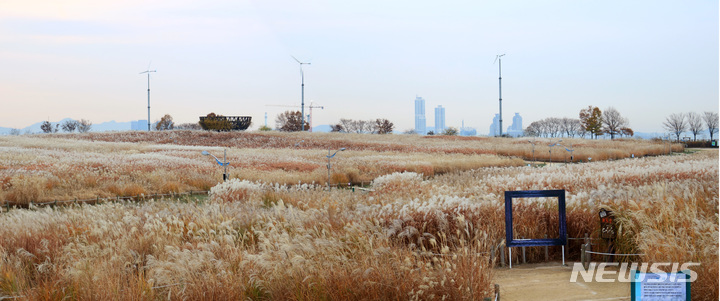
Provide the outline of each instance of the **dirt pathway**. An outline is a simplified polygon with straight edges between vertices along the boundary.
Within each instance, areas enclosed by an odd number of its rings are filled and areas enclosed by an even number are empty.
[[[494,283],[500,284],[500,295],[502,301],[521,300],[531,300],[535,301],[546,300],[602,300],[613,301],[630,300],[630,284],[618,282],[585,282],[579,275],[576,283],[570,282],[573,262],[568,262],[568,266],[562,266],[558,261],[550,263],[514,265],[513,269],[499,268],[495,270]]]

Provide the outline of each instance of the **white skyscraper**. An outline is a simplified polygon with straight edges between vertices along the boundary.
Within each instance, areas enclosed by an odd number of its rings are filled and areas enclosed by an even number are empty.
[[[415,102],[415,132],[421,135],[426,134],[426,129],[425,106],[425,100],[420,97],[416,97]]]
[[[522,118],[519,114],[520,113],[515,113],[515,115],[512,120],[512,125],[508,127],[506,133],[510,136],[514,137],[518,137],[523,135]]]
[[[445,129],[445,108],[443,108],[440,104],[435,110],[435,134],[441,134]]]
[[[495,114],[495,116],[489,130],[489,136],[495,136],[499,135],[499,114]]]

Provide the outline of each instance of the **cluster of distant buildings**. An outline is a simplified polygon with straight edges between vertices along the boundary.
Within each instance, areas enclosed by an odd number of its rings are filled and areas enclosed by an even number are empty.
[[[445,109],[440,104],[435,110],[435,123],[434,127],[426,127],[425,106],[425,100],[421,97],[416,97],[415,102],[415,131],[417,134],[424,135],[430,131],[434,131],[434,133],[440,133],[445,130]]]
[[[131,121],[131,130],[138,131],[147,131],[148,129],[148,121],[146,120],[139,120],[135,121]]]
[[[425,101],[422,97],[416,96],[415,103],[415,127],[414,129],[417,134],[424,135],[431,131],[432,131],[436,134],[440,134],[446,129],[445,116],[445,108],[440,105],[437,106],[434,111],[435,115],[435,123],[433,128],[426,125],[425,105]],[[512,125],[508,127],[506,132],[502,133],[515,137],[523,135],[522,118],[518,113],[514,115]],[[489,136],[495,136],[499,135],[499,114],[495,114],[495,116],[489,130]],[[464,126],[464,120],[458,134],[462,136],[473,136],[477,135],[477,130],[473,128]]]
[[[519,113],[515,113],[512,124],[508,127],[506,131],[501,134],[514,137],[523,136],[522,118]],[[499,114],[495,114],[495,116],[489,130],[489,136],[496,136],[500,135],[499,120]]]

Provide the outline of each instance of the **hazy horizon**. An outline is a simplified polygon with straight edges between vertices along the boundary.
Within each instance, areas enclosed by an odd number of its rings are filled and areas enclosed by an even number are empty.
[[[326,108],[314,111],[315,125],[336,123],[340,118],[361,119],[388,118],[399,131],[413,128],[415,96],[426,99],[426,118],[434,118],[433,107],[446,107],[446,126],[460,127],[461,122],[486,134],[498,107],[498,64],[493,62],[497,54],[506,54],[503,58],[503,132],[517,111],[523,118],[523,126],[547,117],[573,117],[586,106],[615,107],[637,132],[662,132],[662,121],[671,113],[718,111],[718,1],[641,1],[629,3],[621,1],[545,1],[454,1],[448,2],[386,1],[142,1],[102,2],[82,0],[58,2],[9,0],[0,5],[0,93],[2,108],[0,127],[23,128],[41,120],[88,119],[93,122],[147,120],[147,76],[138,74],[148,68],[158,71],[151,75],[151,121],[170,113],[177,123],[197,122],[198,117],[210,113],[253,116],[253,129],[263,124],[265,111],[271,128],[276,115],[290,108],[265,105],[300,105],[300,70],[291,56],[313,63],[305,67],[305,106],[313,102]]]

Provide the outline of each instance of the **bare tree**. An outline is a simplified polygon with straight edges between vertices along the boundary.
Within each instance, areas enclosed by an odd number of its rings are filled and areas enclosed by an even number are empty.
[[[577,131],[577,135],[581,138],[585,138],[585,136],[589,133],[586,129],[582,124],[582,122],[581,121],[579,127]]]
[[[354,129],[353,120],[349,119],[341,118],[340,121],[340,125],[341,125],[344,132],[352,132],[352,129]]]
[[[342,124],[338,123],[339,124],[331,125],[331,132],[345,132],[344,128],[343,128]]]
[[[41,129],[43,132],[44,133],[51,133],[53,132],[53,128],[51,123],[48,121],[43,121],[41,125]]]
[[[556,137],[554,136],[560,137],[564,135],[564,130],[562,120],[562,118],[553,117],[549,119],[552,124],[552,128],[554,132],[553,136]]]
[[[450,136],[454,136],[458,135],[458,129],[454,127],[447,127],[442,133],[442,135]]]
[[[674,113],[665,118],[667,119],[663,123],[663,127],[670,132],[676,135],[677,141],[680,142],[680,135],[687,130],[687,123],[685,119],[685,114],[681,113]]]
[[[534,121],[528,125],[524,131],[525,136],[539,137],[541,134],[541,129],[540,125],[538,121]]]
[[[86,133],[90,131],[92,126],[92,122],[90,121],[85,119],[81,119],[78,123],[78,131],[81,133]]]
[[[63,131],[68,132],[74,132],[75,130],[78,126],[78,121],[74,120],[67,120],[62,124],[61,128],[62,126]]]
[[[718,132],[718,113],[716,112],[704,112],[703,117],[703,119],[708,130],[710,135],[710,140],[713,140],[714,134]]]
[[[375,130],[375,121],[371,120],[369,120],[364,122],[362,132],[365,133],[373,133]]]
[[[363,120],[354,120],[353,123],[353,129],[352,131],[356,133],[363,133],[365,132],[366,124],[367,122]]]
[[[378,118],[375,122],[375,133],[380,134],[388,134],[392,133],[394,126],[394,124],[387,119],[382,119]]]
[[[21,134],[21,133],[20,129],[14,128],[12,128],[9,133],[10,135],[17,136]]]
[[[580,130],[582,126],[580,120],[578,119],[568,118],[566,117],[561,119],[561,126],[562,130],[566,136],[570,137],[574,137]]]
[[[698,113],[694,112],[690,112],[686,114],[687,120],[688,128],[693,135],[693,140],[695,141],[697,140],[697,136],[700,132],[704,130],[703,126],[703,122],[701,117]]]
[[[168,114],[166,114],[158,121],[156,126],[156,130],[160,131],[165,130],[172,130],[174,127],[174,122],[172,116]]]
[[[604,132],[610,134],[612,140],[616,135],[620,134],[622,128],[627,126],[628,120],[620,115],[619,111],[612,107],[608,107],[602,114],[602,123],[604,127]]]
[[[276,117],[276,128],[280,131],[284,131],[288,132],[293,131],[301,131],[302,117],[300,111],[287,111],[280,114]],[[309,124],[306,120],[304,128],[309,130]]]

